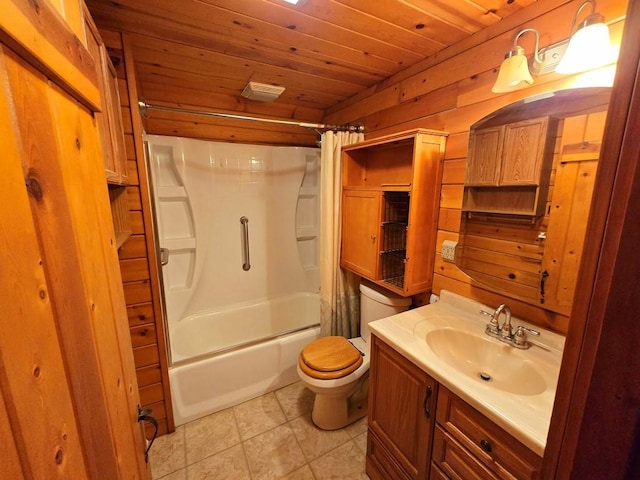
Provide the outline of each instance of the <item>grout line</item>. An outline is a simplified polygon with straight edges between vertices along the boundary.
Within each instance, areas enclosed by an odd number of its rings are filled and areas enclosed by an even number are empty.
[[[239,428],[238,421],[235,409],[236,408],[230,407],[232,411],[233,417],[240,441],[240,445],[242,449],[243,454],[250,480],[253,479],[253,474],[251,470],[251,466],[249,462],[248,457],[245,446],[245,440],[242,439],[242,436]]]
[[[187,459],[187,451],[188,447],[186,437],[186,424],[181,426],[181,433],[183,438],[182,440],[184,459],[184,464],[185,476],[188,480]]]

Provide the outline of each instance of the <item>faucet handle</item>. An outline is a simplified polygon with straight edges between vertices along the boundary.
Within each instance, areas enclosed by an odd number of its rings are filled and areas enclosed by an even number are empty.
[[[540,332],[534,329],[528,328],[522,325],[518,325],[520,326],[517,326],[517,330],[521,330],[526,332],[530,334],[535,336],[539,336],[540,334]]]
[[[494,314],[486,311],[484,310],[480,310],[481,315],[482,314],[490,317],[490,320],[486,327],[486,332],[493,335],[498,335],[500,331],[500,328],[497,320]]]
[[[521,325],[517,327],[517,328],[515,333],[513,337],[513,344],[518,348],[522,348],[524,349],[529,348],[530,344],[527,341],[527,333],[535,336],[539,336],[540,332],[536,330],[525,327]]]

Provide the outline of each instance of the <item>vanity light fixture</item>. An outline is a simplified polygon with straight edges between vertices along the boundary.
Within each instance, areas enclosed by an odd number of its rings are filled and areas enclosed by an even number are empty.
[[[534,66],[542,63],[538,53],[539,37],[537,30],[530,28],[526,28],[518,32],[514,40],[513,48],[505,55],[505,59],[502,63],[495,83],[492,88],[492,93],[502,93],[517,90],[527,85],[531,85],[534,82],[529,69],[528,61],[523,48],[518,45],[518,39],[527,32],[534,32],[536,37],[534,56]]]
[[[514,40],[513,48],[505,55],[505,59],[502,63],[495,83],[492,89],[492,93],[502,93],[514,91],[532,84],[533,80],[531,74],[540,75],[554,72],[562,74],[572,74],[594,69],[615,62],[619,50],[610,43],[608,26],[604,23],[604,17],[595,11],[595,0],[586,0],[581,4],[573,18],[571,29],[572,34],[570,39],[566,39],[539,50],[539,34],[535,29],[526,28],[518,32]],[[525,32],[532,32],[536,34],[536,42],[534,54],[530,69],[523,48],[518,45],[518,40]],[[582,21],[578,23],[577,19],[587,5],[591,5],[591,13]]]
[[[616,48],[611,45],[608,26],[604,22],[604,17],[600,14],[595,12],[595,0],[587,0],[580,5],[574,16],[570,31],[571,35],[567,49],[555,71],[562,74],[572,74],[594,69],[615,61],[617,53]],[[591,13],[581,22],[577,24],[577,18],[587,5],[591,5]]]

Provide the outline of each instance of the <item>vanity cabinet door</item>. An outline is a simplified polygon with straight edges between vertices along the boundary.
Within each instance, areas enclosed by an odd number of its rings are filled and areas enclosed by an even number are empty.
[[[476,472],[477,478],[495,478],[482,475],[478,472],[490,471],[497,478],[514,478],[522,480],[530,480],[539,479],[542,459],[518,440],[443,387],[440,386],[437,405],[437,421],[439,430],[434,441],[434,460],[444,472],[466,468]]]
[[[364,190],[344,190],[342,201],[342,231],[341,266],[365,277],[377,279],[377,268],[380,222],[380,192]]]
[[[436,403],[437,384],[432,378],[378,338],[372,335],[372,352],[370,376],[369,415],[368,421],[369,432],[366,467],[367,474],[373,479],[403,478],[416,480],[428,478]]]

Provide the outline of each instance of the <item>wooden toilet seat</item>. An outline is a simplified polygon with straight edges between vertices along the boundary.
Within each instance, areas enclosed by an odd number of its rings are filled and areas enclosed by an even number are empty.
[[[346,339],[340,336],[330,336],[321,338],[307,345],[299,355],[298,362],[300,369],[307,375],[313,378],[322,379],[334,379],[341,378],[351,373],[361,366],[363,362],[363,358],[360,352]]]

